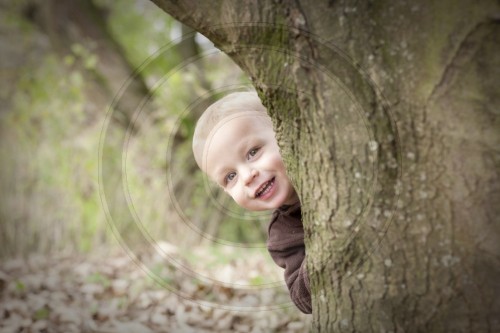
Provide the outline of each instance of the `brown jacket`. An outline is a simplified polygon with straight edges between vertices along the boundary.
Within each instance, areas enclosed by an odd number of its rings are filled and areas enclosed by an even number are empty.
[[[292,300],[299,309],[304,313],[312,313],[310,289],[309,280],[306,269],[304,237],[304,232],[301,217],[301,209],[300,202],[291,206],[283,206],[273,212],[273,216],[268,229],[268,238],[267,247],[270,254],[277,265],[285,269],[284,276]]]

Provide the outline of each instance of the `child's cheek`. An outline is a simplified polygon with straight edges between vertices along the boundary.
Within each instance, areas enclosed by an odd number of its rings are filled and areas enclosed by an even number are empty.
[[[241,194],[239,195],[233,188],[232,190],[228,192],[228,193],[237,204],[241,206],[243,205]]]
[[[273,163],[277,169],[283,171],[285,170],[284,163],[281,157],[281,155],[277,154],[274,159],[273,162]]]

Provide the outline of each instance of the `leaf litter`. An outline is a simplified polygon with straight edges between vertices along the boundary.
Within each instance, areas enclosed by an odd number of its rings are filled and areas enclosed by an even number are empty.
[[[286,287],[281,284],[259,284],[271,276],[271,280],[281,273],[265,263],[260,256],[248,256],[212,267],[214,263],[209,260],[203,260],[203,250],[198,250],[198,260],[189,262],[179,259],[182,263],[181,268],[177,267],[156,254],[142,254],[140,259],[142,266],[126,254],[48,256],[32,255],[27,258],[4,260],[0,265],[0,332],[69,332],[124,333],[173,332],[177,333],[230,332],[261,333],[276,332],[309,332],[311,317],[300,313],[290,302]],[[186,271],[196,272],[203,279],[187,278]]]

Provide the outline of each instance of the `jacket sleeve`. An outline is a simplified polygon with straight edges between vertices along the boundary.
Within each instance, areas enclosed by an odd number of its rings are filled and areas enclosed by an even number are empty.
[[[291,221],[287,218],[279,217],[272,220],[269,229],[268,251],[276,264],[284,269],[284,277],[292,300],[299,310],[308,314],[312,313],[310,285],[306,267],[304,237],[304,233],[301,221]]]

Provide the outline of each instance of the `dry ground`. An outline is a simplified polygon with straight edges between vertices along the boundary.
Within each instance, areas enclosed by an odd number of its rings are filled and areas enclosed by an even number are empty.
[[[193,267],[184,262],[181,269],[154,255],[140,258],[140,265],[126,254],[103,254],[89,256],[73,255],[53,257],[36,255],[23,259],[4,260],[0,265],[0,332],[118,332],[122,333],[159,332],[307,332],[311,318],[298,312],[291,304],[283,287],[262,288],[258,286],[259,275],[271,274],[258,258],[251,258],[226,264],[215,272],[240,282],[256,282],[255,290],[236,288],[211,282],[210,278],[199,280],[187,278],[181,271]],[[203,266],[210,260],[200,260],[199,268],[193,269],[200,275],[209,268]]]

